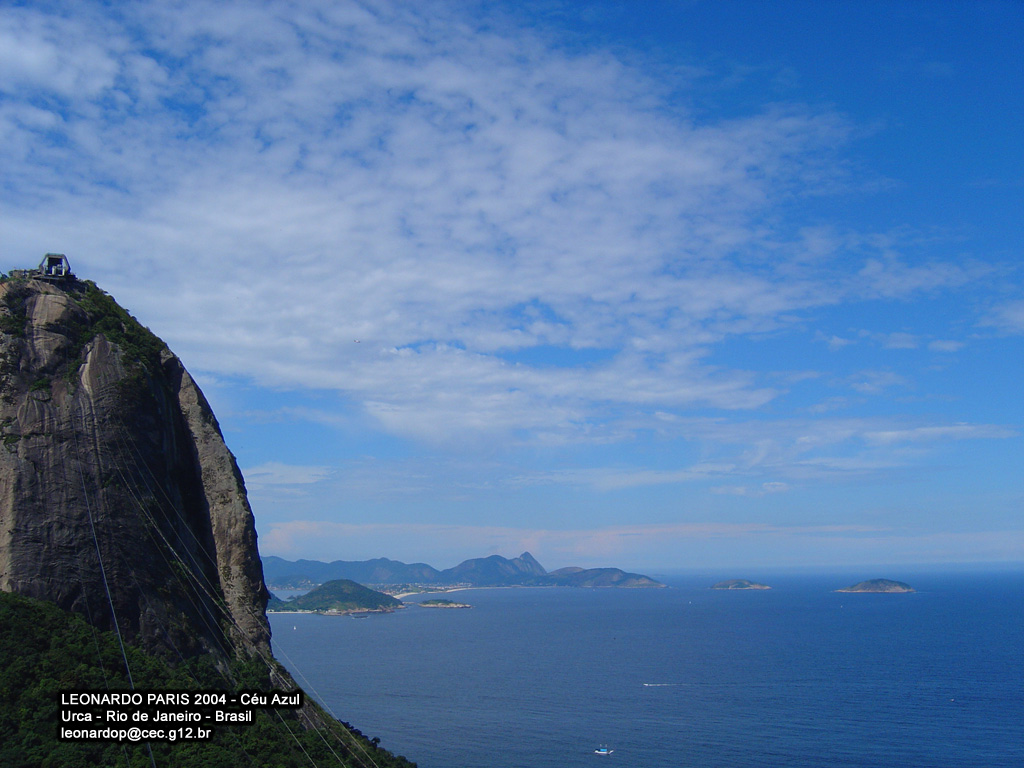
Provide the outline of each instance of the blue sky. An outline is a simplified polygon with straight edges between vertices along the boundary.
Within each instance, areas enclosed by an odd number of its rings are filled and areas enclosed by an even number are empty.
[[[447,567],[469,557],[532,551],[547,567],[614,565],[638,570],[1024,561],[1022,414],[1024,123],[1024,6],[1017,2],[435,2],[332,2],[0,3],[0,269],[34,265],[46,251],[65,252],[79,276],[94,279],[171,346],[205,389],[246,477],[264,555],[354,560],[383,556]]]

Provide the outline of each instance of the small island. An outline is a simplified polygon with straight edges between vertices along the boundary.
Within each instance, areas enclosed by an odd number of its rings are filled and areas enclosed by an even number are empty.
[[[846,588],[835,590],[836,592],[847,593],[910,593],[915,591],[911,586],[903,582],[886,579],[873,579],[858,583]]]
[[[370,613],[389,613],[405,606],[401,601],[383,593],[365,587],[350,580],[341,579],[325,582],[304,595],[289,601],[282,601],[276,598],[267,607],[267,612],[305,612],[329,615],[364,615]]]
[[[733,579],[719,582],[710,587],[711,589],[726,590],[770,590],[770,586],[754,582],[744,579]]]
[[[430,599],[418,603],[418,605],[428,608],[456,609],[471,608],[471,605],[450,600],[444,599]]]

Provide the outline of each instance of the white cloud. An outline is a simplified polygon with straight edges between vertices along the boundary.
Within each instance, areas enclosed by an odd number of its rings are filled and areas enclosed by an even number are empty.
[[[885,349],[918,349],[925,345],[930,351],[941,352],[957,352],[965,346],[964,342],[946,339],[931,339],[928,334],[915,334],[903,331],[895,332],[878,333],[866,330],[860,330],[857,335],[863,339],[869,339]]]
[[[993,326],[1006,333],[1019,334],[1024,333],[1024,300],[1003,302],[993,308],[983,320],[984,325]]]
[[[776,481],[763,482],[759,487],[739,486],[718,486],[711,489],[713,493],[719,494],[752,497],[756,498],[771,494],[782,493],[789,491],[790,487],[788,483]]]
[[[815,340],[823,342],[832,350],[837,350],[856,343],[856,340],[842,337],[834,334],[827,335],[819,331],[815,335]]]
[[[36,191],[66,205],[69,216],[97,214],[105,234],[82,243],[112,286],[130,276],[138,287],[116,292],[150,308],[163,333],[197,350],[201,365],[220,359],[246,373],[298,384],[336,370],[331,349],[302,349],[300,339],[317,339],[329,348],[353,336],[387,347],[453,341],[487,353],[503,343],[622,347],[665,317],[679,347],[701,341],[705,319],[754,315],[769,320],[780,311],[821,301],[813,285],[752,278],[720,258],[725,251],[748,245],[761,235],[749,220],[773,190],[804,182],[817,151],[843,137],[844,126],[833,116],[774,112],[703,128],[659,114],[659,85],[603,53],[568,57],[519,32],[508,38],[470,28],[443,9],[434,17],[387,5],[339,14],[330,3],[284,21],[271,6],[189,4],[172,12],[157,5],[138,6],[148,36],[131,41],[127,29],[102,48],[111,21],[87,17],[68,31],[39,13],[21,13],[18,33],[40,55],[11,57],[29,74],[7,81],[16,97],[19,83],[69,98],[72,108],[60,131],[71,149],[58,171],[34,167]],[[179,322],[181,302],[220,326],[222,339],[199,339]],[[84,192],[85,177],[97,175],[128,194],[103,193],[105,200],[63,199],[59,189]],[[515,307],[539,300],[558,316],[556,323],[518,324]],[[280,338],[275,374],[244,363],[267,339]],[[159,293],[136,281],[140,273],[162,277]],[[173,309],[160,299],[169,289],[177,300]],[[360,388],[344,376],[332,386]]]
[[[326,466],[309,466],[291,465],[278,462],[269,462],[264,464],[247,468],[242,471],[249,489],[261,490],[272,488],[317,484],[330,477],[333,472]]]
[[[465,559],[496,554],[511,557],[528,550],[550,569],[572,565],[587,567],[628,566],[633,561],[658,562],[660,567],[679,567],[681,553],[708,546],[732,546],[743,542],[777,546],[780,541],[805,541],[814,546],[833,538],[846,540],[887,534],[885,527],[850,524],[811,526],[780,526],[761,524],[735,524],[708,522],[613,526],[589,529],[520,528],[492,526],[413,524],[350,524],[313,520],[275,523],[259,534],[263,553],[284,557],[311,556],[326,560],[355,559],[345,553],[356,551],[378,551],[379,555],[410,562],[423,560],[426,543],[445,560],[429,564],[439,568],[451,567]]]
[[[893,387],[905,387],[909,385],[909,381],[905,376],[889,370],[871,370],[858,372],[849,385],[855,390],[863,394],[880,394]]]
[[[95,33],[107,25],[93,26],[98,20],[92,19],[86,24],[58,16],[41,16],[24,9],[8,8],[0,18],[0,79],[7,89],[26,87],[57,94],[66,98],[95,97],[113,86],[118,69],[119,39],[95,38]]]
[[[892,349],[917,349],[920,345],[920,340],[916,335],[904,332],[893,332],[885,335],[882,343],[885,348]]]
[[[881,258],[869,258],[859,272],[858,276],[862,289],[866,294],[884,298],[895,298],[916,293],[934,293],[945,289],[963,286],[990,272],[990,268],[979,264],[957,264],[946,262],[935,262],[918,265],[893,256]],[[877,246],[885,250],[895,247],[887,237],[880,237]]]
[[[589,486],[600,491],[612,491],[645,486],[651,486],[692,482],[729,474],[737,469],[734,464],[724,463],[703,463],[686,468],[674,470],[633,470],[610,468],[578,470],[566,470],[551,472],[520,478],[521,482],[528,484],[549,483]]]
[[[826,413],[832,411],[845,409],[851,407],[851,399],[844,396],[833,396],[826,399],[809,407],[808,411],[815,414]]]
[[[1024,532],[1019,530],[937,531],[853,523],[826,525],[780,525],[708,522],[610,526],[594,529],[513,528],[464,525],[376,524],[352,525],[313,520],[279,523],[260,533],[262,552],[287,558],[312,557],[323,560],[364,558],[351,553],[370,552],[407,562],[427,561],[436,568],[447,568],[465,559],[497,554],[510,558],[528,550],[548,569],[567,566],[596,567],[614,566],[643,571],[739,562],[745,566],[776,563],[772,556],[783,552],[800,564],[828,565],[852,560],[863,563],[920,563],[1016,560],[1024,544]]]
[[[764,495],[774,489],[788,490],[792,481],[845,481],[856,476],[880,476],[905,469],[922,460],[922,455],[909,456],[901,446],[907,443],[937,448],[953,441],[1007,439],[1019,436],[1016,429],[996,424],[937,424],[882,417],[856,418],[832,418],[822,416],[812,419],[748,420],[740,422],[706,419],[682,420],[671,425],[673,432],[701,445],[706,459],[701,463],[672,472],[664,471],[655,475],[665,480],[678,476],[678,482],[701,480],[733,480],[717,487],[716,493],[731,495]],[[749,485],[752,478],[765,478],[760,486]],[[621,470],[611,468],[607,476],[615,478]],[[629,476],[644,478],[646,474],[638,471]]]
[[[432,442],[515,436],[541,444],[623,439],[621,424],[656,412],[751,411],[780,397],[755,371],[710,362],[710,349],[736,336],[779,332],[802,322],[802,314],[855,297],[900,297],[962,285],[974,272],[962,265],[909,263],[900,240],[789,222],[782,205],[843,186],[849,173],[837,155],[855,128],[833,111],[778,105],[729,118],[696,120],[669,95],[694,75],[640,70],[599,47],[572,53],[497,16],[480,21],[458,4],[325,3],[295,5],[218,2],[131,4],[114,15],[95,5],[73,19],[20,8],[0,30],[16,52],[0,60],[4,172],[16,192],[1,199],[0,226],[9,255],[66,250],[79,274],[95,278],[170,343],[190,367],[274,387],[337,391],[388,432]],[[852,385],[873,394],[905,382],[896,372],[866,373]],[[553,349],[561,362],[544,365],[516,355]],[[823,338],[833,349],[853,342],[835,335]]]
[[[871,443],[890,444],[904,442],[928,442],[942,440],[984,439],[1004,439],[1018,436],[1018,432],[999,425],[982,425],[958,424],[956,425],[926,426],[903,429],[896,429],[864,432],[864,438]]]

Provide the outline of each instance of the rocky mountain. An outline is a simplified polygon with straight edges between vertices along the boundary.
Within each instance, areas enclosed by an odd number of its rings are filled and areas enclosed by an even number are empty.
[[[640,574],[628,573],[616,568],[602,568],[586,569],[571,567],[549,572],[527,551],[516,558],[510,559],[495,555],[467,560],[454,567],[440,571],[422,563],[411,565],[382,558],[366,561],[336,561],[329,563],[307,560],[289,561],[273,556],[265,557],[263,561],[267,582],[277,588],[306,588],[334,579],[349,579],[365,584],[413,584],[435,586],[462,584],[479,587],[492,586],[570,586],[661,587],[661,583]]]
[[[93,283],[75,279],[62,255],[48,254],[38,270],[21,270],[0,277],[0,660],[0,765],[255,765],[254,756],[273,756],[274,766],[412,767],[305,697],[300,707],[250,711],[252,720],[218,723],[200,741],[118,742],[89,712],[73,711],[71,720],[86,728],[67,738],[57,724],[68,722],[56,705],[57,690],[257,691],[296,690],[296,683],[270,653],[267,598],[253,519],[241,474],[203,394],[174,353]]]
[[[497,555],[467,560],[452,568],[441,572],[442,583],[466,583],[478,586],[528,584],[539,578],[543,579],[547,572],[528,551],[511,560]]]
[[[116,629],[128,641],[171,658],[213,654],[225,660],[269,653],[269,627],[263,610],[268,596],[256,545],[256,532],[242,477],[205,397],[177,357],[163,343],[92,283],[43,269],[12,273],[0,285],[0,589],[48,601],[81,615],[100,629]]]

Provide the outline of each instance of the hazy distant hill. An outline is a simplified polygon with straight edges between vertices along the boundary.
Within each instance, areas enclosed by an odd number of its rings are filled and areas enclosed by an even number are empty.
[[[304,589],[336,579],[348,579],[364,584],[437,583],[441,572],[424,563],[407,564],[385,558],[380,558],[364,561],[335,561],[328,563],[311,560],[288,561],[274,556],[265,556],[263,561],[265,577],[268,583],[279,589],[285,588]]]
[[[563,568],[548,574],[548,578],[555,581],[557,585],[564,586],[587,587],[622,587],[626,588],[645,587],[660,587],[664,585],[644,575],[625,572],[616,568],[597,568],[591,569],[569,568]]]
[[[409,565],[384,558],[365,561],[336,561],[329,563],[307,560],[289,561],[273,556],[263,557],[264,574],[268,584],[277,589],[302,589],[336,579],[347,579],[363,584],[402,584],[441,585],[464,584],[475,586],[566,586],[589,587],[659,587],[664,585],[644,575],[625,572],[616,568],[565,568],[549,573],[528,551],[516,558],[508,559],[497,555],[467,560],[452,568],[440,571],[422,563]]]
[[[545,579],[548,573],[533,557],[530,553],[526,552],[512,560],[496,555],[484,558],[470,559],[440,574],[443,583],[467,583],[475,585],[517,585],[532,584],[537,579]]]

